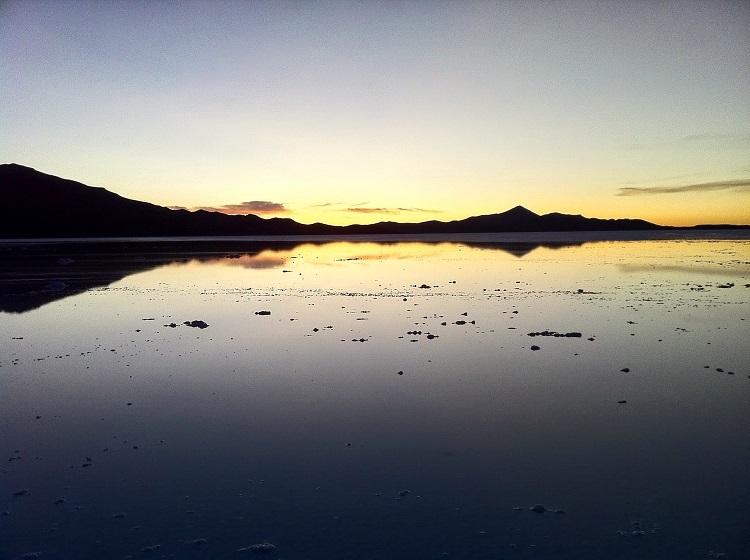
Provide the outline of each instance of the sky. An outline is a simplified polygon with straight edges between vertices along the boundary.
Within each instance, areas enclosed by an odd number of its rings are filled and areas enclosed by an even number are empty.
[[[750,2],[742,1],[406,1],[132,1],[0,0],[0,163],[16,163],[155,204],[338,224],[455,219],[501,212],[520,204],[539,214],[558,212],[604,218],[641,218],[663,224],[750,223]]]

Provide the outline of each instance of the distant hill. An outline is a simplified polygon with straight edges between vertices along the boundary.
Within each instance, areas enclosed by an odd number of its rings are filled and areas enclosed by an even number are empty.
[[[175,210],[148,203],[125,198],[100,187],[93,187],[39,172],[33,169],[15,164],[2,164],[0,168],[0,212],[3,218],[0,222],[0,238],[174,236],[306,234],[309,228],[292,220],[277,218],[266,220],[254,215],[232,216],[216,212]]]
[[[539,215],[521,206],[517,206],[509,210],[501,213],[470,217],[465,219],[447,222],[433,221],[418,223],[406,223],[382,222],[376,225],[393,233],[411,234],[426,233],[483,233],[506,232],[542,232],[565,231],[613,231],[656,230],[669,228],[638,219],[615,219],[609,220],[554,213]]]
[[[1,164],[0,171],[0,238],[127,237],[166,236],[225,236],[306,235],[403,234],[521,232],[580,231],[614,231],[670,229],[643,220],[633,219],[608,220],[555,213],[539,215],[520,206],[501,213],[478,216],[449,222],[431,221],[419,223],[382,222],[370,225],[334,226],[323,224],[304,225],[287,218],[264,219],[255,215],[229,215],[218,212],[175,210],[144,202],[125,198],[100,187],[93,187],[47,174],[16,164]]]

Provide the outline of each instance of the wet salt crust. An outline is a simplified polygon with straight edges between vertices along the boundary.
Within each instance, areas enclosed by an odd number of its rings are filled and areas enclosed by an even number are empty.
[[[750,558],[747,425],[750,388],[750,241],[741,235],[713,232],[701,238],[618,241],[483,236],[454,240],[435,238],[386,243],[382,240],[214,240],[207,242],[130,241],[121,243],[0,244],[0,461],[0,558],[282,558],[289,559],[538,558]]]

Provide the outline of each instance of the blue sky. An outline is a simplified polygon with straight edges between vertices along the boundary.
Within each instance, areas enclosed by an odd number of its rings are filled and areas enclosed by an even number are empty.
[[[750,3],[737,1],[509,2],[46,2],[29,0],[0,2],[0,161],[18,163],[157,204],[285,216],[304,222],[363,223],[385,220],[451,219],[503,211],[519,203],[539,213],[555,211],[601,217],[640,217],[663,223],[750,222]]]

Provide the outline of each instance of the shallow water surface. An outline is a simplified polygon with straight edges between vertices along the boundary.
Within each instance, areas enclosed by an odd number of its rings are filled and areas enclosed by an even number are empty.
[[[628,241],[547,240],[476,236],[468,240],[325,240],[81,243],[7,243],[0,245],[0,423],[0,560],[40,552],[40,558],[239,558],[245,555],[289,559],[540,558],[750,558],[750,449],[748,445],[750,378],[750,239],[715,235],[702,239],[681,238]],[[268,552],[248,548],[266,541],[276,547]]]

